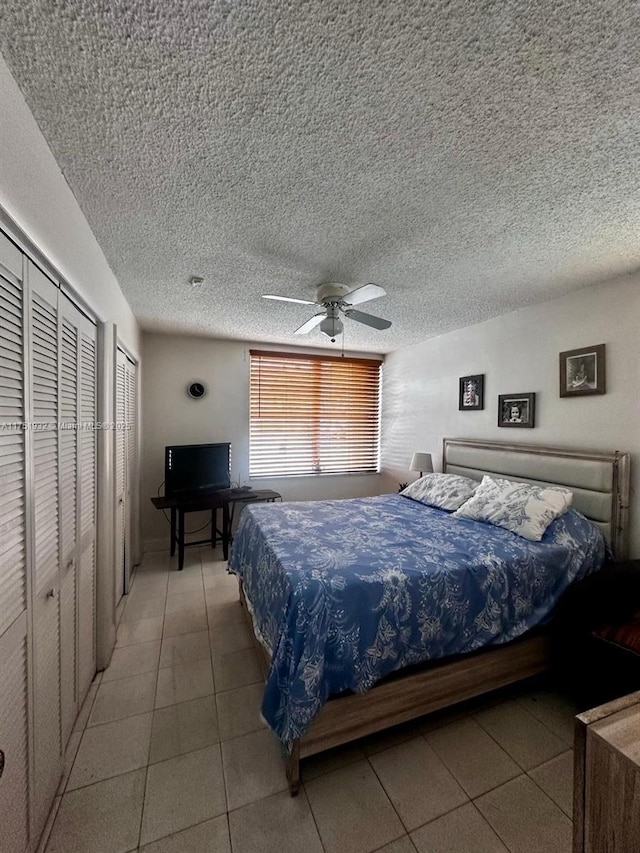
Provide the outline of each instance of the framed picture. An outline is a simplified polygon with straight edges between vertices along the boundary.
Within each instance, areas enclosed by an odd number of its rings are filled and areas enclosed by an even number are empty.
[[[459,380],[459,410],[482,410],[484,407],[484,374],[461,377]]]
[[[498,400],[498,427],[506,427],[533,428],[535,425],[535,393],[525,393],[523,394],[513,394],[499,395]]]
[[[559,354],[560,368],[560,397],[568,397],[599,394],[605,394],[605,344],[563,352]]]

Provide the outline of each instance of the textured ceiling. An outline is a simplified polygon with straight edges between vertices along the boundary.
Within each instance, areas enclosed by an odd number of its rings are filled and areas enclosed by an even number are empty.
[[[313,298],[316,284],[329,279],[355,286],[373,280],[389,295],[362,308],[394,321],[391,330],[379,332],[348,322],[346,348],[383,352],[606,279],[640,266],[640,15],[638,3],[567,0],[338,2],[331,0],[220,2],[202,0],[3,0],[0,10],[0,48],[143,327],[271,342],[332,345],[317,330],[304,340],[291,334],[313,312],[304,306],[261,301],[262,292]],[[198,290],[187,283],[192,274],[206,279]]]

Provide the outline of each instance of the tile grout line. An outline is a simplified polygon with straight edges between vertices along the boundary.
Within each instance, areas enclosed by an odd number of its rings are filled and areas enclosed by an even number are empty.
[[[406,834],[408,834],[409,831],[404,823],[401,816],[398,811],[382,780],[379,776],[370,760],[369,756],[365,756],[365,759],[382,789],[393,810]],[[392,841],[399,840],[397,839],[392,839]]]
[[[213,660],[213,653],[211,641],[211,630],[209,620],[209,609],[207,605],[206,588],[204,585],[204,574],[202,580],[205,599],[205,608],[207,624],[208,645],[213,687],[213,695],[216,714],[216,721],[218,732],[218,743],[220,758],[220,763],[222,774],[222,780],[224,793],[225,811],[230,850],[233,850],[229,817],[229,801],[227,779],[222,742],[220,735],[220,723]]]
[[[522,771],[524,774],[528,774],[528,770],[512,755],[482,723],[473,713],[471,717],[494,742]],[[550,756],[552,757],[529,769],[534,769],[549,760],[563,753],[559,753],[555,756]],[[537,719],[525,708],[524,710],[534,719]],[[563,752],[567,750],[562,750]]]
[[[38,842],[37,853],[46,853],[49,842],[57,817],[62,800],[62,795],[56,795],[53,803],[42,834]]]
[[[516,766],[519,771],[516,775],[504,780],[479,794],[474,797],[470,795],[462,781],[458,779],[456,775],[435,747],[430,744],[427,739],[427,735],[421,735],[433,751],[467,796],[471,802],[489,792],[496,789],[522,775],[526,775],[526,772],[520,766],[498,742],[487,732],[485,732],[498,747]],[[472,714],[469,719],[473,719]]]
[[[550,732],[557,738],[565,743],[565,739],[555,731],[541,719],[531,712],[526,706],[522,700],[522,697],[516,697],[516,701],[533,717]],[[566,747],[573,749],[573,740],[570,741],[571,746]],[[574,720],[579,712],[578,710],[573,716]]]
[[[144,814],[144,806],[145,802],[148,773],[148,766],[149,751],[147,751],[147,763],[144,768],[145,776],[142,800],[142,804],[138,829],[138,838],[135,850],[139,849],[141,834],[142,822]],[[149,749],[150,751],[150,746],[153,729],[153,712],[155,708],[155,693],[157,689],[157,673],[156,676],[156,683],[153,694],[154,700],[152,711],[151,726],[151,731],[149,741]],[[164,617],[165,613],[163,610],[162,620],[161,637],[160,641],[161,643],[164,627]],[[168,579],[165,587],[165,592],[164,596],[165,602],[165,612],[166,610],[166,604]],[[131,588],[135,588],[135,577]],[[120,624],[123,622],[121,617]],[[159,663],[159,656],[158,658],[158,665]],[[124,617],[124,611],[122,615]],[[155,618],[159,617],[151,617]]]
[[[158,666],[156,672],[155,688],[153,694],[153,703],[151,721],[151,728],[147,753],[147,763],[144,769],[145,773],[144,785],[138,830],[138,839],[136,847],[140,849],[142,828],[145,811],[145,807],[149,772],[149,761],[152,737],[153,737],[153,726],[156,707],[156,700],[159,672],[160,654],[158,657]],[[169,561],[169,567],[167,571],[167,591],[165,594],[165,605],[161,635],[161,642],[160,653],[161,655],[162,641],[164,637],[164,628],[166,616],[166,601],[168,597],[168,579],[171,561]]]
[[[323,853],[326,853],[326,848],[324,844],[316,818],[303,781],[300,778],[300,786],[301,790],[298,795],[303,794],[305,798],[308,808],[318,836]],[[287,789],[286,793],[290,795],[290,790]]]
[[[88,723],[96,700],[100,684],[103,682],[101,677],[94,694],[87,716],[85,724],[80,732],[77,732],[80,736],[70,767],[63,786],[58,792],[60,799],[59,806],[62,802],[62,798],[67,792],[68,785],[83,739],[88,727]],[[84,700],[88,699],[88,694],[91,689],[91,686]],[[74,733],[73,729],[69,741]],[[53,829],[54,821],[51,827],[51,832]],[[81,707],[80,712],[83,712]]]
[[[564,810],[542,787],[537,781],[537,780],[528,774],[527,776],[531,781],[542,793],[546,797],[551,801],[570,822],[573,827],[573,819],[572,815],[568,815]]]
[[[424,826],[426,826],[431,823],[435,820],[437,820],[442,817],[469,803],[473,804],[477,810],[477,807],[475,804],[476,800],[496,790],[504,785],[524,776],[528,776],[527,772],[523,770],[517,775],[503,781],[492,787],[473,797],[469,794],[462,783],[444,761],[443,759],[431,745],[427,741],[427,745],[435,752],[438,758],[442,763],[455,781],[459,786],[464,793],[467,798],[467,802],[449,809],[445,812],[429,821],[428,821],[416,828],[411,830],[407,830],[407,834],[408,833],[416,831]],[[385,791],[389,800],[391,801],[391,799],[387,793],[386,789],[382,781],[377,775],[375,776],[379,779],[380,783]],[[420,733],[419,737],[422,737],[426,742],[426,735]],[[403,825],[405,826],[399,814],[398,815]],[[369,760],[370,756],[366,756],[367,760]],[[371,765],[375,774],[375,768]],[[375,753],[376,756],[382,753]],[[518,769],[522,769],[519,766],[518,764]],[[392,749],[395,747],[391,747],[388,749]],[[335,772],[334,770],[329,772]],[[322,775],[328,775],[327,773]],[[481,815],[483,813],[479,812]],[[545,794],[547,797],[549,796]],[[483,819],[485,819],[483,815]]]
[[[139,767],[128,770],[121,771],[110,776],[88,782],[72,789],[68,789],[68,784],[71,777],[73,766],[70,771],[65,788],[65,793],[69,793],[86,788],[104,781],[112,780],[124,775],[143,769],[149,765],[148,760],[147,763]],[[151,713],[153,718],[153,712],[146,711],[103,723],[90,727],[92,731],[113,723],[118,723],[138,717],[145,716]],[[80,742],[76,751],[73,764],[74,764],[80,750],[81,742]],[[83,733],[83,738],[85,732],[89,729],[85,729]]]
[[[188,827],[181,829],[175,831],[149,842],[149,844],[157,844],[162,841],[175,837],[181,833],[196,827],[198,827],[210,821],[215,820],[219,817],[223,817],[227,814],[226,812],[211,818],[206,818],[188,826]],[[143,849],[139,846],[132,849],[132,853],[139,849]]]
[[[564,742],[559,736],[548,727],[546,726],[525,707],[522,706],[525,711],[534,719],[542,724],[549,732],[555,736],[557,740],[561,741],[565,748],[560,752],[550,757],[528,769],[523,766],[506,748],[502,746],[492,734],[473,713],[471,716],[477,722],[486,733],[508,756],[518,767],[522,769],[524,775],[529,776],[530,772],[557,758],[565,753],[569,751],[573,751],[573,746],[569,747]]]

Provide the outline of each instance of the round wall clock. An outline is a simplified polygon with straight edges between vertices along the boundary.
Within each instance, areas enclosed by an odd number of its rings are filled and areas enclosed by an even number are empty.
[[[190,382],[187,386],[187,394],[193,399],[200,399],[206,395],[207,391],[205,383],[201,381],[197,380]]]

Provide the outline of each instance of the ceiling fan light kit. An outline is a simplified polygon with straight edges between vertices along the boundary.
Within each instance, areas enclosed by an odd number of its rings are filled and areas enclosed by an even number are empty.
[[[353,306],[386,295],[386,291],[378,285],[369,283],[350,291],[348,286],[341,283],[330,282],[319,285],[316,291],[316,301],[268,294],[262,296],[266,299],[318,306],[323,310],[316,314],[296,330],[294,334],[306,334],[317,327],[334,342],[336,337],[342,333],[345,328],[339,314],[374,329],[383,330],[392,326],[390,321],[354,309]]]
[[[342,322],[337,315],[337,309],[328,309],[327,316],[322,319],[320,323],[320,331],[329,337],[333,343],[335,342],[335,338],[343,332],[344,327]]]

